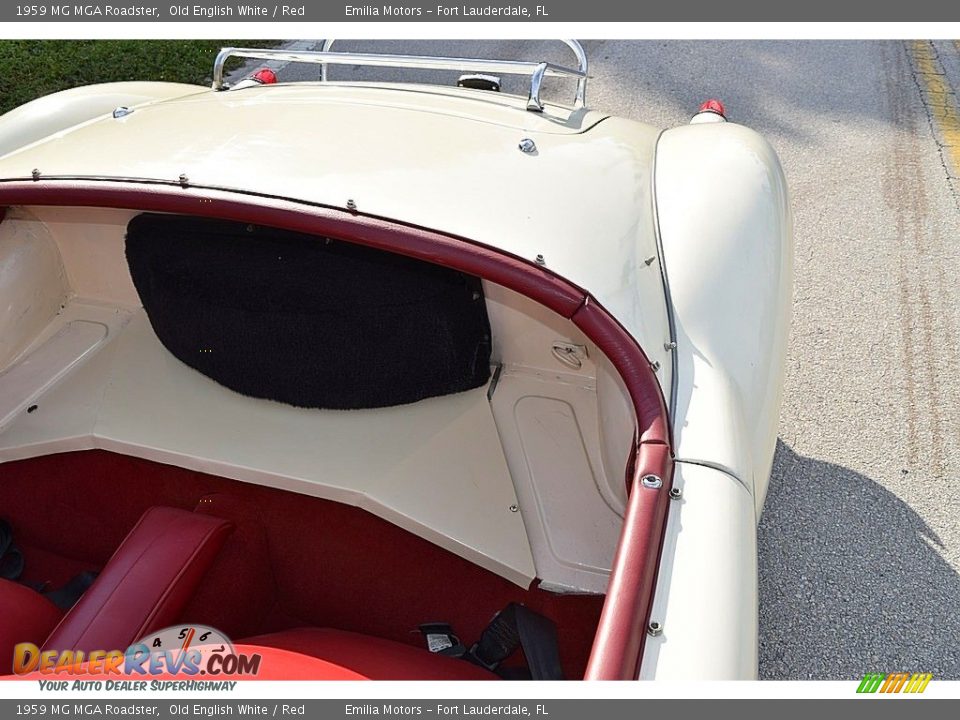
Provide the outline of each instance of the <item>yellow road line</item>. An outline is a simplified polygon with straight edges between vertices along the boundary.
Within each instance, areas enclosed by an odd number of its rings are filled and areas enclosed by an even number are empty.
[[[943,69],[930,43],[926,41],[913,41],[910,46],[910,50],[932,119],[937,131],[945,159],[949,160],[956,175],[960,177],[960,111],[957,106],[957,99],[945,77]],[[955,46],[960,53],[960,41],[954,41]]]

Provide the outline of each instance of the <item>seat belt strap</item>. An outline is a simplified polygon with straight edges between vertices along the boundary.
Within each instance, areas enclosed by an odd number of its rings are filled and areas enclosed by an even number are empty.
[[[553,621],[517,603],[510,603],[505,609],[497,614],[482,634],[479,640],[467,653],[467,657],[492,672],[520,646],[523,650],[533,680],[564,680],[560,661],[556,627]]]
[[[18,580],[24,569],[24,558],[21,552],[13,542],[13,535],[11,527],[6,520],[0,518],[0,578],[13,581]]]

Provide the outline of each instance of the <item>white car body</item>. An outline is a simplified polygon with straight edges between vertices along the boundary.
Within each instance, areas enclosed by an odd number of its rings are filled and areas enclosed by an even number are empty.
[[[525,99],[464,88],[331,82],[257,86],[224,92],[194,86],[141,82],[84,87],[39,99],[0,118],[0,208],[4,186],[89,180],[109,185],[159,182],[188,196],[198,187],[225,196],[236,189],[267,202],[316,205],[426,228],[526,260],[590,292],[642,348],[655,371],[669,413],[676,499],[670,502],[659,569],[639,673],[641,679],[753,679],[757,672],[756,530],[775,450],[792,292],[792,227],[787,189],[776,153],[758,133],[719,117],[667,130],[585,109],[546,103],[542,112],[528,112]],[[388,482],[324,480],[297,459],[295,446],[253,450],[243,428],[243,407],[160,357],[125,267],[121,237],[131,209],[11,204],[0,229],[0,461],[86,448],[102,448],[357,505],[520,585],[536,579],[554,591],[598,593],[606,590],[627,499],[622,473],[636,419],[621,377],[591,339],[563,318],[492,282],[484,285],[501,374],[491,404],[499,437],[473,425],[481,456],[502,444],[501,484],[478,490],[469,483],[441,491],[415,480],[424,462],[455,463],[462,448],[429,444]],[[189,398],[220,409],[204,417],[205,433],[156,422],[147,428],[130,408],[149,401],[157,417],[172,417]],[[264,402],[257,422],[295,429],[304,416]],[[585,350],[577,370],[557,362],[556,342]],[[454,509],[463,496],[473,508],[519,506],[492,519]],[[25,406],[56,405],[56,423],[23,413]],[[449,405],[409,422],[440,427]],[[372,477],[365,466],[344,459],[343,476]],[[328,418],[317,425],[347,443],[355,428],[335,429]],[[388,408],[375,423],[387,434],[400,417]],[[153,392],[133,370],[146,366],[160,379]],[[580,491],[564,478],[579,471],[594,476]],[[584,451],[565,452],[573,430]],[[571,487],[567,501],[556,500],[557,487]],[[461,419],[477,410],[464,398]]]

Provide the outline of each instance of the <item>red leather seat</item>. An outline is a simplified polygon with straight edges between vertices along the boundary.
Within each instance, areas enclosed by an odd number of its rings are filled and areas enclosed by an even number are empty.
[[[436,654],[423,649],[367,635],[326,628],[301,628],[241,640],[243,645],[278,648],[317,658],[352,671],[366,678],[374,680],[498,680],[498,676],[482,668],[465,661]]]
[[[12,673],[14,647],[20,643],[41,644],[60,620],[63,614],[61,610],[42,595],[27,587],[11,581],[0,579],[0,675]]]
[[[0,579],[0,676],[12,672],[15,645],[30,642],[47,650],[123,650],[147,633],[176,622],[233,527],[223,519],[166,507],[155,507],[148,510],[126,537],[92,585],[66,615],[45,597],[24,585]]]
[[[45,641],[43,649],[84,651],[124,649],[148,633],[175,623],[232,529],[232,525],[223,519],[166,507],[155,507],[146,511],[115,552],[93,584]]]

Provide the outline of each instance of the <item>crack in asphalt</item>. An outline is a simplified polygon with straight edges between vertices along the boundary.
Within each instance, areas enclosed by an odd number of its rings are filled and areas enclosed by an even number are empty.
[[[954,201],[960,210],[960,192],[955,181],[960,180],[960,111],[957,104],[956,89],[952,86],[938,49],[932,41],[915,40],[906,43],[907,55],[910,60],[911,74],[919,92],[931,133],[937,145],[940,158]],[[953,45],[960,53],[960,41],[954,41]]]

